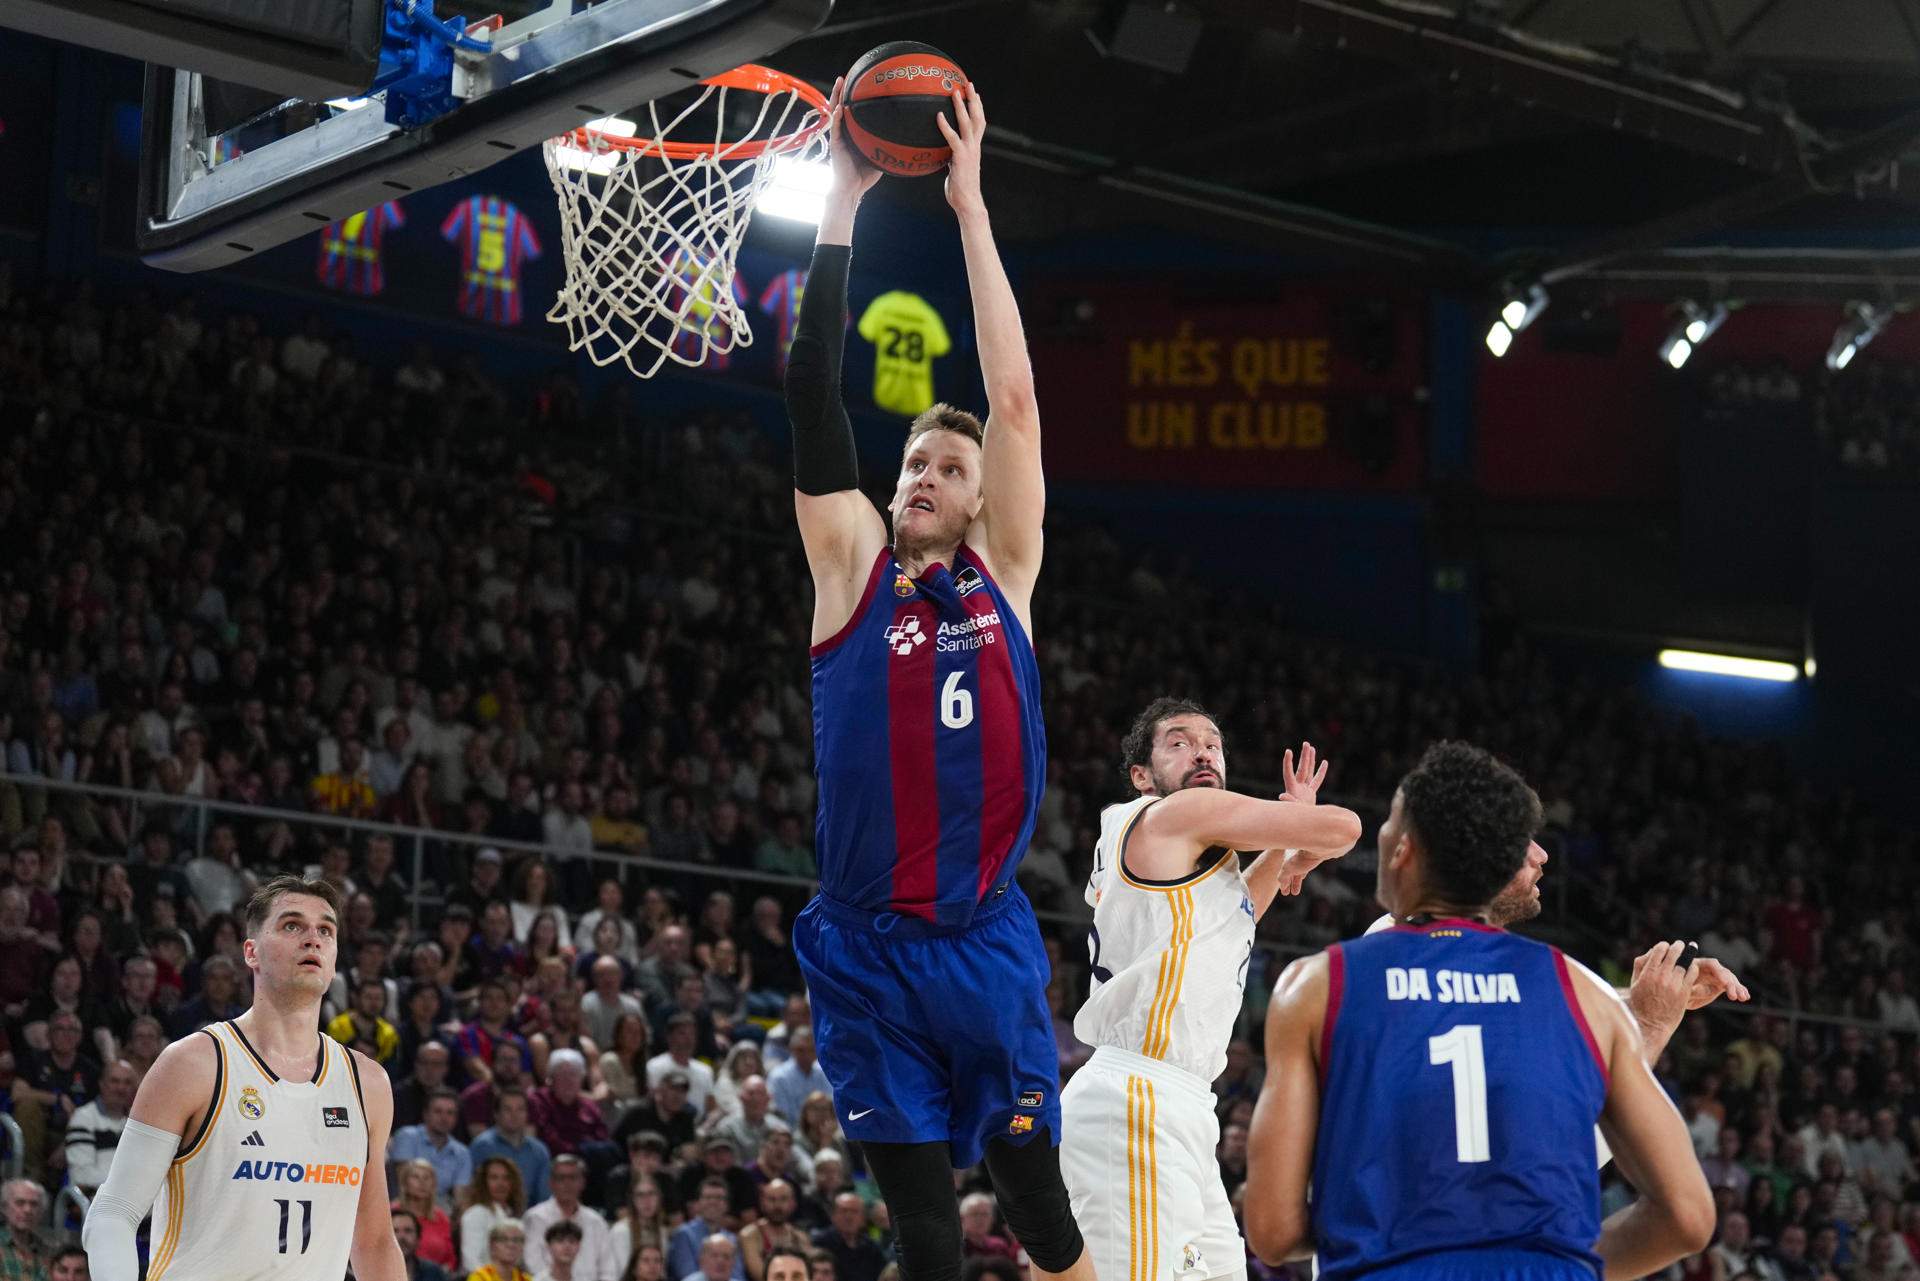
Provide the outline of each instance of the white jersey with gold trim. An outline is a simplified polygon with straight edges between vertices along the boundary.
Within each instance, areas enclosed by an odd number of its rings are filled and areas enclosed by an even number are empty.
[[[370,1144],[358,1067],[347,1049],[323,1034],[313,1078],[299,1082],[279,1078],[231,1021],[204,1028],[217,1047],[217,1067],[211,1105],[197,1133],[185,1137],[152,1210],[151,1247],[147,1281],[339,1281],[346,1271]]]
[[[1227,1048],[1242,1010],[1244,987],[1255,931],[1254,912],[1237,853],[1217,850],[1217,860],[1194,875],[1168,885],[1144,882],[1127,873],[1122,857],[1125,842],[1140,814],[1159,798],[1143,797],[1105,809],[1086,900],[1095,910],[1089,943],[1093,975],[1090,995],[1073,1022],[1076,1036],[1087,1045],[1120,1049],[1178,1067],[1202,1082],[1212,1082],[1225,1068]]]

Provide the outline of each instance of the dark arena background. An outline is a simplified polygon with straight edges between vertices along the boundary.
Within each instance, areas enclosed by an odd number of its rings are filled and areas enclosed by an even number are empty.
[[[1103,807],[1128,799],[1119,741],[1150,697],[1173,692],[1219,711],[1239,792],[1277,794],[1283,750],[1309,740],[1332,765],[1320,797],[1360,811],[1366,837],[1263,918],[1218,1104],[1220,1173],[1239,1194],[1268,1000],[1281,969],[1374,920],[1374,834],[1399,779],[1432,741],[1469,738],[1523,772],[1545,803],[1543,913],[1526,927],[1624,988],[1650,945],[1690,939],[1752,989],[1689,1016],[1655,1069],[1689,1127],[1719,1212],[1714,1244],[1671,1274],[1714,1281],[1909,1281],[1920,1276],[1920,1010],[1915,985],[1920,588],[1920,11],[1906,0],[957,0],[919,5],[839,0],[821,25],[755,51],[819,89],[884,40],[927,41],[968,69],[990,110],[983,187],[1025,322],[1045,436],[1047,557],[1032,613],[1050,753],[1038,825],[1019,878],[1042,918],[1063,1072],[1086,1062],[1071,1021],[1089,986],[1086,885]],[[725,1228],[754,1229],[767,1179],[789,1180],[818,1281],[879,1281],[895,1263],[889,1215],[815,1065],[789,925],[812,894],[815,787],[807,649],[813,597],[795,526],[781,370],[814,225],[763,212],[744,237],[734,284],[754,342],[645,380],[574,357],[546,313],[563,281],[562,228],[539,156],[509,153],[194,274],[143,261],[141,150],[156,140],[142,63],[58,39],[1,4],[0,63],[0,1152],[6,1184],[0,1277],[85,1276],[70,1246],[112,1158],[132,1091],[166,1043],[249,1006],[239,913],[253,885],[284,870],[326,877],[347,895],[327,1030],[386,1067],[398,1115],[392,1190],[418,1223],[418,1260],[463,1278],[488,1262],[488,1155],[514,1163],[532,1224],[557,1156],[588,1156],[588,1202],[609,1224],[590,1281],[680,1281],[698,1271],[703,1178],[726,1183]],[[935,400],[986,410],[961,246],[938,179],[885,178],[861,211],[843,381],[869,490],[885,505],[906,420]],[[1028,1262],[989,1194],[963,1209],[967,1277],[1022,1278]],[[529,1046],[533,1147],[500,1137],[492,1047]],[[473,292],[469,224],[506,218],[509,289]],[[590,1048],[582,1109],[547,1080],[552,1051]],[[451,1140],[424,1126],[440,1086],[461,1091]],[[1609,1166],[1603,1206],[1635,1195]]]

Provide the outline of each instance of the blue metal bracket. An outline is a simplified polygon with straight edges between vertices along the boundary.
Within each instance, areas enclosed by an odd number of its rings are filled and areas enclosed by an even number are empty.
[[[385,91],[386,120],[403,129],[417,128],[451,111],[459,102],[451,93],[455,50],[487,52],[491,46],[466,35],[466,22],[462,17],[439,18],[433,12],[433,0],[387,0],[379,68],[370,92]]]

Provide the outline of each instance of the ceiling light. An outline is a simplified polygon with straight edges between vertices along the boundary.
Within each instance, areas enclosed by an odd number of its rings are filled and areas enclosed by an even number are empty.
[[[1690,357],[1726,320],[1729,309],[1723,304],[1717,303],[1705,308],[1689,299],[1679,303],[1679,317],[1664,339],[1659,349],[1660,359],[1673,370],[1681,369]]]
[[[1731,677],[1790,684],[1799,678],[1800,670],[1791,663],[1698,651],[1675,649],[1664,649],[1659,652],[1658,661],[1663,668]]]
[[[1846,317],[1837,329],[1833,340],[1825,356],[1825,364],[1828,369],[1837,372],[1844,370],[1863,347],[1870,343],[1892,319],[1892,309],[1874,307],[1868,303],[1856,301],[1848,304]]]

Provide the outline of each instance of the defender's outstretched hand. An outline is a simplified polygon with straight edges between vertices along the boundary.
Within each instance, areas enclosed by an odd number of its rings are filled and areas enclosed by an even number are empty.
[[[846,92],[845,77],[840,77],[835,83],[829,105],[829,126],[830,138],[829,157],[832,174],[831,193],[858,201],[883,175],[865,158],[847,135],[845,98]]]
[[[952,151],[944,191],[950,204],[958,212],[981,209],[983,205],[980,183],[981,146],[986,127],[986,120],[979,92],[970,81],[952,94],[952,120],[945,111],[936,117],[936,122]]]

